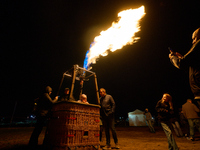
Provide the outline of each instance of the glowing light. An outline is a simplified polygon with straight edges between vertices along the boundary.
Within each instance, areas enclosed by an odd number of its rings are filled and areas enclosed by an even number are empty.
[[[113,52],[121,48],[126,45],[130,45],[136,42],[141,37],[135,37],[135,33],[136,33],[141,30],[140,29],[139,21],[145,14],[144,10],[144,6],[142,6],[137,9],[130,9],[122,11],[118,13],[119,20],[117,22],[113,22],[111,27],[109,28],[105,31],[101,31],[99,36],[95,37],[93,42],[91,44],[84,61],[84,68],[88,69],[90,65],[96,63],[97,57],[98,59],[101,54],[101,56],[105,56],[109,55],[107,50],[111,50],[109,51]]]

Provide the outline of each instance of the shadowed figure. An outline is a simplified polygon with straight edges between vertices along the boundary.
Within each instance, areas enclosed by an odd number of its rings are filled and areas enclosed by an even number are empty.
[[[57,95],[53,101],[50,96],[52,92],[52,88],[49,86],[47,86],[45,90],[45,93],[39,98],[37,106],[37,115],[36,113],[37,123],[36,121],[35,127],[29,141],[29,148],[32,149],[37,149],[38,142],[38,138],[42,130],[45,125],[47,120],[50,115],[50,111],[52,107],[53,103],[54,103],[58,100],[58,96]],[[43,143],[45,143],[45,138],[44,141]]]
[[[144,113],[146,121],[147,124],[149,128],[151,133],[155,133],[155,130],[152,124],[152,115],[151,114],[148,110],[148,108],[146,108]]]

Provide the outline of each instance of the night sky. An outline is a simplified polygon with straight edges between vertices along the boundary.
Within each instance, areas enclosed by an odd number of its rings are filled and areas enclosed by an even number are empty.
[[[76,64],[82,67],[86,53],[94,39],[102,30],[106,30],[111,26],[112,22],[117,20],[117,15],[121,10],[138,8],[144,4],[146,14],[140,22],[141,27],[141,31],[135,34],[141,38],[138,42],[132,45],[128,45],[112,53],[105,57],[100,57],[92,70],[97,74],[98,86],[106,89],[108,94],[112,95],[116,103],[116,116],[122,116],[127,117],[127,113],[136,109],[144,110],[147,107],[154,116],[156,102],[161,99],[163,93],[167,92],[171,94],[176,108],[181,107],[185,102],[187,98],[192,98],[192,96],[188,82],[188,76],[187,71],[176,69],[170,62],[168,56],[169,53],[168,46],[184,55],[189,50],[192,44],[191,36],[194,30],[200,27],[200,18],[199,20],[200,8],[199,1],[177,2],[173,0],[134,0],[130,1],[124,0],[66,0],[42,1],[16,1],[2,0],[1,2],[1,39],[0,43],[1,55],[1,84],[0,117],[4,116],[11,117],[16,103],[15,117],[20,116],[26,116],[30,114],[32,108],[31,104],[44,90],[47,85],[51,86],[53,89],[52,97],[56,96],[63,73],[71,68]],[[88,90],[94,92],[89,88],[85,90],[89,102],[95,104],[97,100],[90,99]]]

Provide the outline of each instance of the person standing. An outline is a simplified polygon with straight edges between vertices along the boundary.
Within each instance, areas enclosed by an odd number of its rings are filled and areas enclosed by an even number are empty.
[[[37,108],[37,112],[36,116],[37,120],[36,124],[29,141],[29,147],[32,149],[36,149],[37,147],[38,142],[38,138],[48,118],[53,104],[54,103],[58,100],[58,96],[57,95],[53,101],[50,96],[52,92],[52,88],[49,86],[47,86],[45,90],[45,93],[41,95],[41,96],[38,101]],[[45,139],[44,140],[45,142]]]
[[[192,35],[192,44],[193,44],[190,50],[183,56],[179,53],[177,52],[173,52],[171,49],[169,56],[170,60],[174,66],[180,69],[187,69],[189,72],[189,81],[191,90],[194,96],[194,100],[193,102],[199,109],[200,107],[200,58],[200,28],[199,28],[195,30]]]
[[[118,142],[117,133],[116,135],[115,126],[115,121],[114,117],[115,107],[115,102],[112,96],[107,94],[105,89],[103,88],[101,88],[99,92],[101,97],[100,98],[100,104],[101,106],[100,113],[102,117],[103,123],[105,128],[106,140],[106,146],[102,149],[111,149],[110,138],[110,131],[111,129],[112,134],[115,144],[115,148],[118,149],[119,149]]]
[[[150,112],[149,113],[148,108],[146,108],[144,113],[148,127],[149,127],[151,133],[155,133],[155,130],[152,124],[152,116]]]
[[[170,94],[166,93],[164,93],[161,100],[158,101],[156,105],[156,108],[155,108],[158,114],[158,117],[157,115],[159,122],[160,122],[163,129],[167,137],[168,141],[168,146],[169,150],[178,150],[178,148],[175,140],[173,136],[172,132],[170,128],[170,115],[171,117],[170,110],[171,112],[169,101],[171,101],[172,98]]]
[[[182,110],[184,115],[188,120],[189,125],[190,129],[190,140],[194,141],[195,140],[194,138],[195,126],[196,126],[200,133],[200,118],[197,113],[200,112],[200,110],[196,107],[197,106],[193,104],[191,99],[187,99],[187,102],[183,105],[182,106]]]

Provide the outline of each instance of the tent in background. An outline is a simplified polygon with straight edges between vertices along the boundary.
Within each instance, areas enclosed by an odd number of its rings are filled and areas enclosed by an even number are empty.
[[[129,126],[147,126],[145,116],[143,111],[136,109],[135,111],[131,112],[128,113],[129,122]]]

